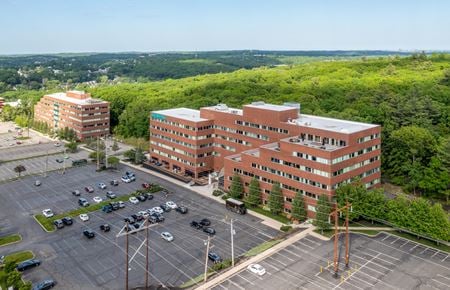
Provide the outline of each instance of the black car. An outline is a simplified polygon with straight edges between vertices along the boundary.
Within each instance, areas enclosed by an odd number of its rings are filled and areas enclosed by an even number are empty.
[[[208,219],[205,218],[201,220],[200,223],[202,226],[209,226],[211,223],[212,222]]]
[[[63,159],[59,158],[57,158],[56,161],[58,163],[62,163],[65,161]]]
[[[63,225],[72,225],[73,223],[73,219],[70,217],[65,217],[61,219],[63,220],[61,221],[65,224]]]
[[[151,194],[149,193],[144,193],[144,196],[146,196],[148,200],[151,200],[155,197]]]
[[[24,271],[31,268],[39,266],[41,263],[41,261],[37,259],[30,259],[25,261],[24,261],[18,264],[16,269],[19,271]]]
[[[209,227],[203,227],[203,232],[204,232],[210,235],[214,235],[216,232],[213,228]]]
[[[115,194],[111,191],[107,191],[106,194],[107,197],[111,199],[115,199],[117,197],[116,194]]]
[[[131,216],[134,220],[138,222],[143,220],[144,218],[142,215],[138,214],[132,214]]]
[[[58,219],[54,221],[54,224],[58,230],[59,229],[64,228],[64,224],[62,220],[60,219]]]
[[[79,198],[78,203],[79,205],[85,207],[89,206],[89,201],[88,203],[87,199],[83,198]]]
[[[147,197],[144,195],[137,195],[136,198],[141,202],[143,202],[147,200]]]
[[[118,202],[111,202],[109,205],[111,206],[112,210],[117,210],[121,207],[120,206]]]
[[[142,224],[140,223],[134,223],[133,225],[135,229],[139,229],[140,228]]]
[[[222,262],[222,259],[217,253],[211,252],[208,254],[208,258],[212,261],[215,263],[214,264]]]
[[[89,229],[85,229],[84,231],[83,229],[83,234],[89,239],[91,239],[95,237],[95,233],[91,230]]]
[[[81,194],[79,190],[73,190],[72,193],[72,195],[76,196],[80,196]]]
[[[156,223],[160,222],[159,221],[157,217],[153,215],[151,215],[148,217],[148,221],[153,224]]]
[[[186,214],[188,212],[188,208],[184,206],[178,206],[175,210],[178,212],[182,214]]]
[[[196,221],[192,221],[190,224],[191,227],[193,227],[197,229],[200,229],[204,226],[200,225],[202,224]]]
[[[114,210],[113,209],[111,205],[105,205],[102,207],[102,211],[106,213],[110,213]]]
[[[135,219],[132,217],[127,217],[123,219],[125,220],[124,221],[129,223],[130,224],[134,224],[135,223]]]
[[[110,180],[110,185],[114,186],[118,186],[119,185],[119,181],[117,180],[112,180],[111,182]]]
[[[110,226],[107,224],[103,224],[101,225],[100,226],[100,230],[102,230],[104,232],[109,232],[110,230]]]
[[[35,285],[32,289],[33,290],[47,290],[53,288],[56,284],[55,280],[47,279]]]
[[[170,212],[171,210],[171,208],[165,204],[161,204],[160,207],[166,212]]]

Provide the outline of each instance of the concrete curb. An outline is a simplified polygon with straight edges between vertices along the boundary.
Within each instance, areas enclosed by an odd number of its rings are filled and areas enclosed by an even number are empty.
[[[210,289],[219,284],[225,280],[229,277],[239,272],[244,269],[249,265],[257,262],[269,256],[290,245],[294,242],[303,238],[312,232],[315,229],[312,227],[295,235],[275,245],[269,249],[261,253],[230,269],[222,273],[218,276],[214,278],[206,283],[194,289],[199,290],[205,290]]]

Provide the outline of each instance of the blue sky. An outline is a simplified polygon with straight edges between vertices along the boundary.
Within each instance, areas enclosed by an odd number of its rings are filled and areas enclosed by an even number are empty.
[[[364,49],[415,50],[450,50],[450,1],[426,0],[392,0],[360,1],[340,0],[273,0],[269,1],[237,0],[48,0],[0,0],[0,54],[75,52],[103,51],[108,52],[131,51],[184,51],[254,49],[283,50],[360,50]]]

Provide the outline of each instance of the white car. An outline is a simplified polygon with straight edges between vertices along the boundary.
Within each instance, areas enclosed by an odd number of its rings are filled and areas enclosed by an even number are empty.
[[[138,204],[139,202],[139,200],[135,197],[133,196],[129,198],[130,203],[134,204]]]
[[[147,211],[139,211],[138,214],[139,215],[143,216],[144,218],[148,218],[149,214]]]
[[[98,184],[98,188],[102,189],[106,189],[107,188],[105,183],[101,182],[99,183]]]
[[[43,215],[47,218],[53,217],[54,215],[54,214],[51,209],[44,209],[42,212]]]
[[[177,208],[177,204],[172,201],[168,201],[166,202],[166,206],[167,206],[172,209],[176,209]]]
[[[122,175],[121,180],[126,183],[130,183],[132,180],[127,176],[123,176]]]
[[[168,232],[162,232],[161,235],[161,237],[165,240],[169,242],[173,241],[174,237]]]
[[[160,207],[153,207],[151,210],[156,213],[161,214],[165,213],[164,212],[164,210]]]
[[[96,195],[93,199],[93,200],[95,203],[99,203],[103,201],[103,199],[101,197],[97,196]]]
[[[86,214],[80,214],[79,216],[82,221],[84,222],[89,220],[89,216]]]
[[[125,207],[125,203],[122,201],[120,201],[118,202],[119,208],[124,208]]]
[[[260,276],[264,275],[266,272],[265,268],[258,264],[251,264],[246,268],[253,273],[254,273]]]

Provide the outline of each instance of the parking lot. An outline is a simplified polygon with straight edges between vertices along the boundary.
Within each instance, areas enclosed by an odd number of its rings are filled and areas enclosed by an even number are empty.
[[[48,277],[54,278],[58,283],[57,289],[123,289],[125,274],[125,237],[115,237],[124,225],[123,218],[142,210],[157,206],[169,200],[188,207],[189,211],[186,215],[173,211],[164,214],[166,220],[150,229],[150,283],[169,287],[177,286],[196,277],[203,272],[206,247],[203,242],[208,238],[206,234],[189,226],[190,222],[195,219],[207,218],[211,220],[211,225],[217,232],[211,241],[211,250],[226,258],[230,257],[230,229],[227,218],[234,218],[235,238],[235,256],[241,255],[253,247],[276,236],[279,232],[261,224],[261,220],[249,215],[239,216],[227,211],[224,206],[196,194],[189,190],[145,173],[134,171],[138,180],[129,184],[120,183],[117,187],[107,187],[119,195],[130,193],[141,186],[142,182],[155,182],[160,184],[171,192],[167,197],[161,193],[155,193],[154,199],[134,205],[127,202],[126,208],[109,213],[99,211],[89,214],[90,220],[84,223],[77,217],[74,224],[52,233],[45,233],[33,219],[32,214],[39,213],[47,207],[58,213],[77,208],[77,197],[72,196],[70,190],[77,189],[92,203],[93,196],[105,196],[105,190],[95,189],[95,193],[85,193],[83,189],[87,184],[95,187],[98,182],[108,183],[112,179],[118,179],[127,168],[123,167],[120,172],[95,172],[94,165],[69,169],[64,176],[55,172],[43,179],[40,187],[33,186],[34,178],[30,177],[0,185],[0,220],[2,220],[2,232],[20,232],[25,239],[20,243],[6,247],[11,252],[20,249],[32,249],[38,258],[43,260],[42,265],[25,273],[25,278],[35,282]],[[130,264],[129,273],[130,287],[144,284],[145,278],[145,246],[136,251],[145,238],[144,231],[129,236],[130,256],[134,256]],[[96,237],[90,241],[81,234],[84,228],[92,228],[96,233]],[[174,237],[174,241],[168,242],[160,238],[161,231],[169,231]],[[99,226],[105,222],[111,225],[111,232],[104,233],[99,230]]]
[[[41,135],[31,130],[29,132],[25,129],[18,130],[13,122],[0,122],[0,148],[12,148],[16,149],[20,148],[24,146],[37,144],[49,142],[49,138],[41,136]],[[23,140],[16,140],[15,138],[23,137],[30,137]],[[1,158],[4,156],[0,156],[0,160],[4,160]]]
[[[310,236],[306,237],[264,259],[257,263],[265,268],[266,272],[262,277],[246,269],[236,274],[212,289],[354,289],[450,289],[450,258],[448,254],[387,233],[382,233],[373,238],[357,234],[351,234],[350,268],[345,269],[343,247],[341,247],[339,276],[335,278],[333,274],[333,240],[326,242]]]

